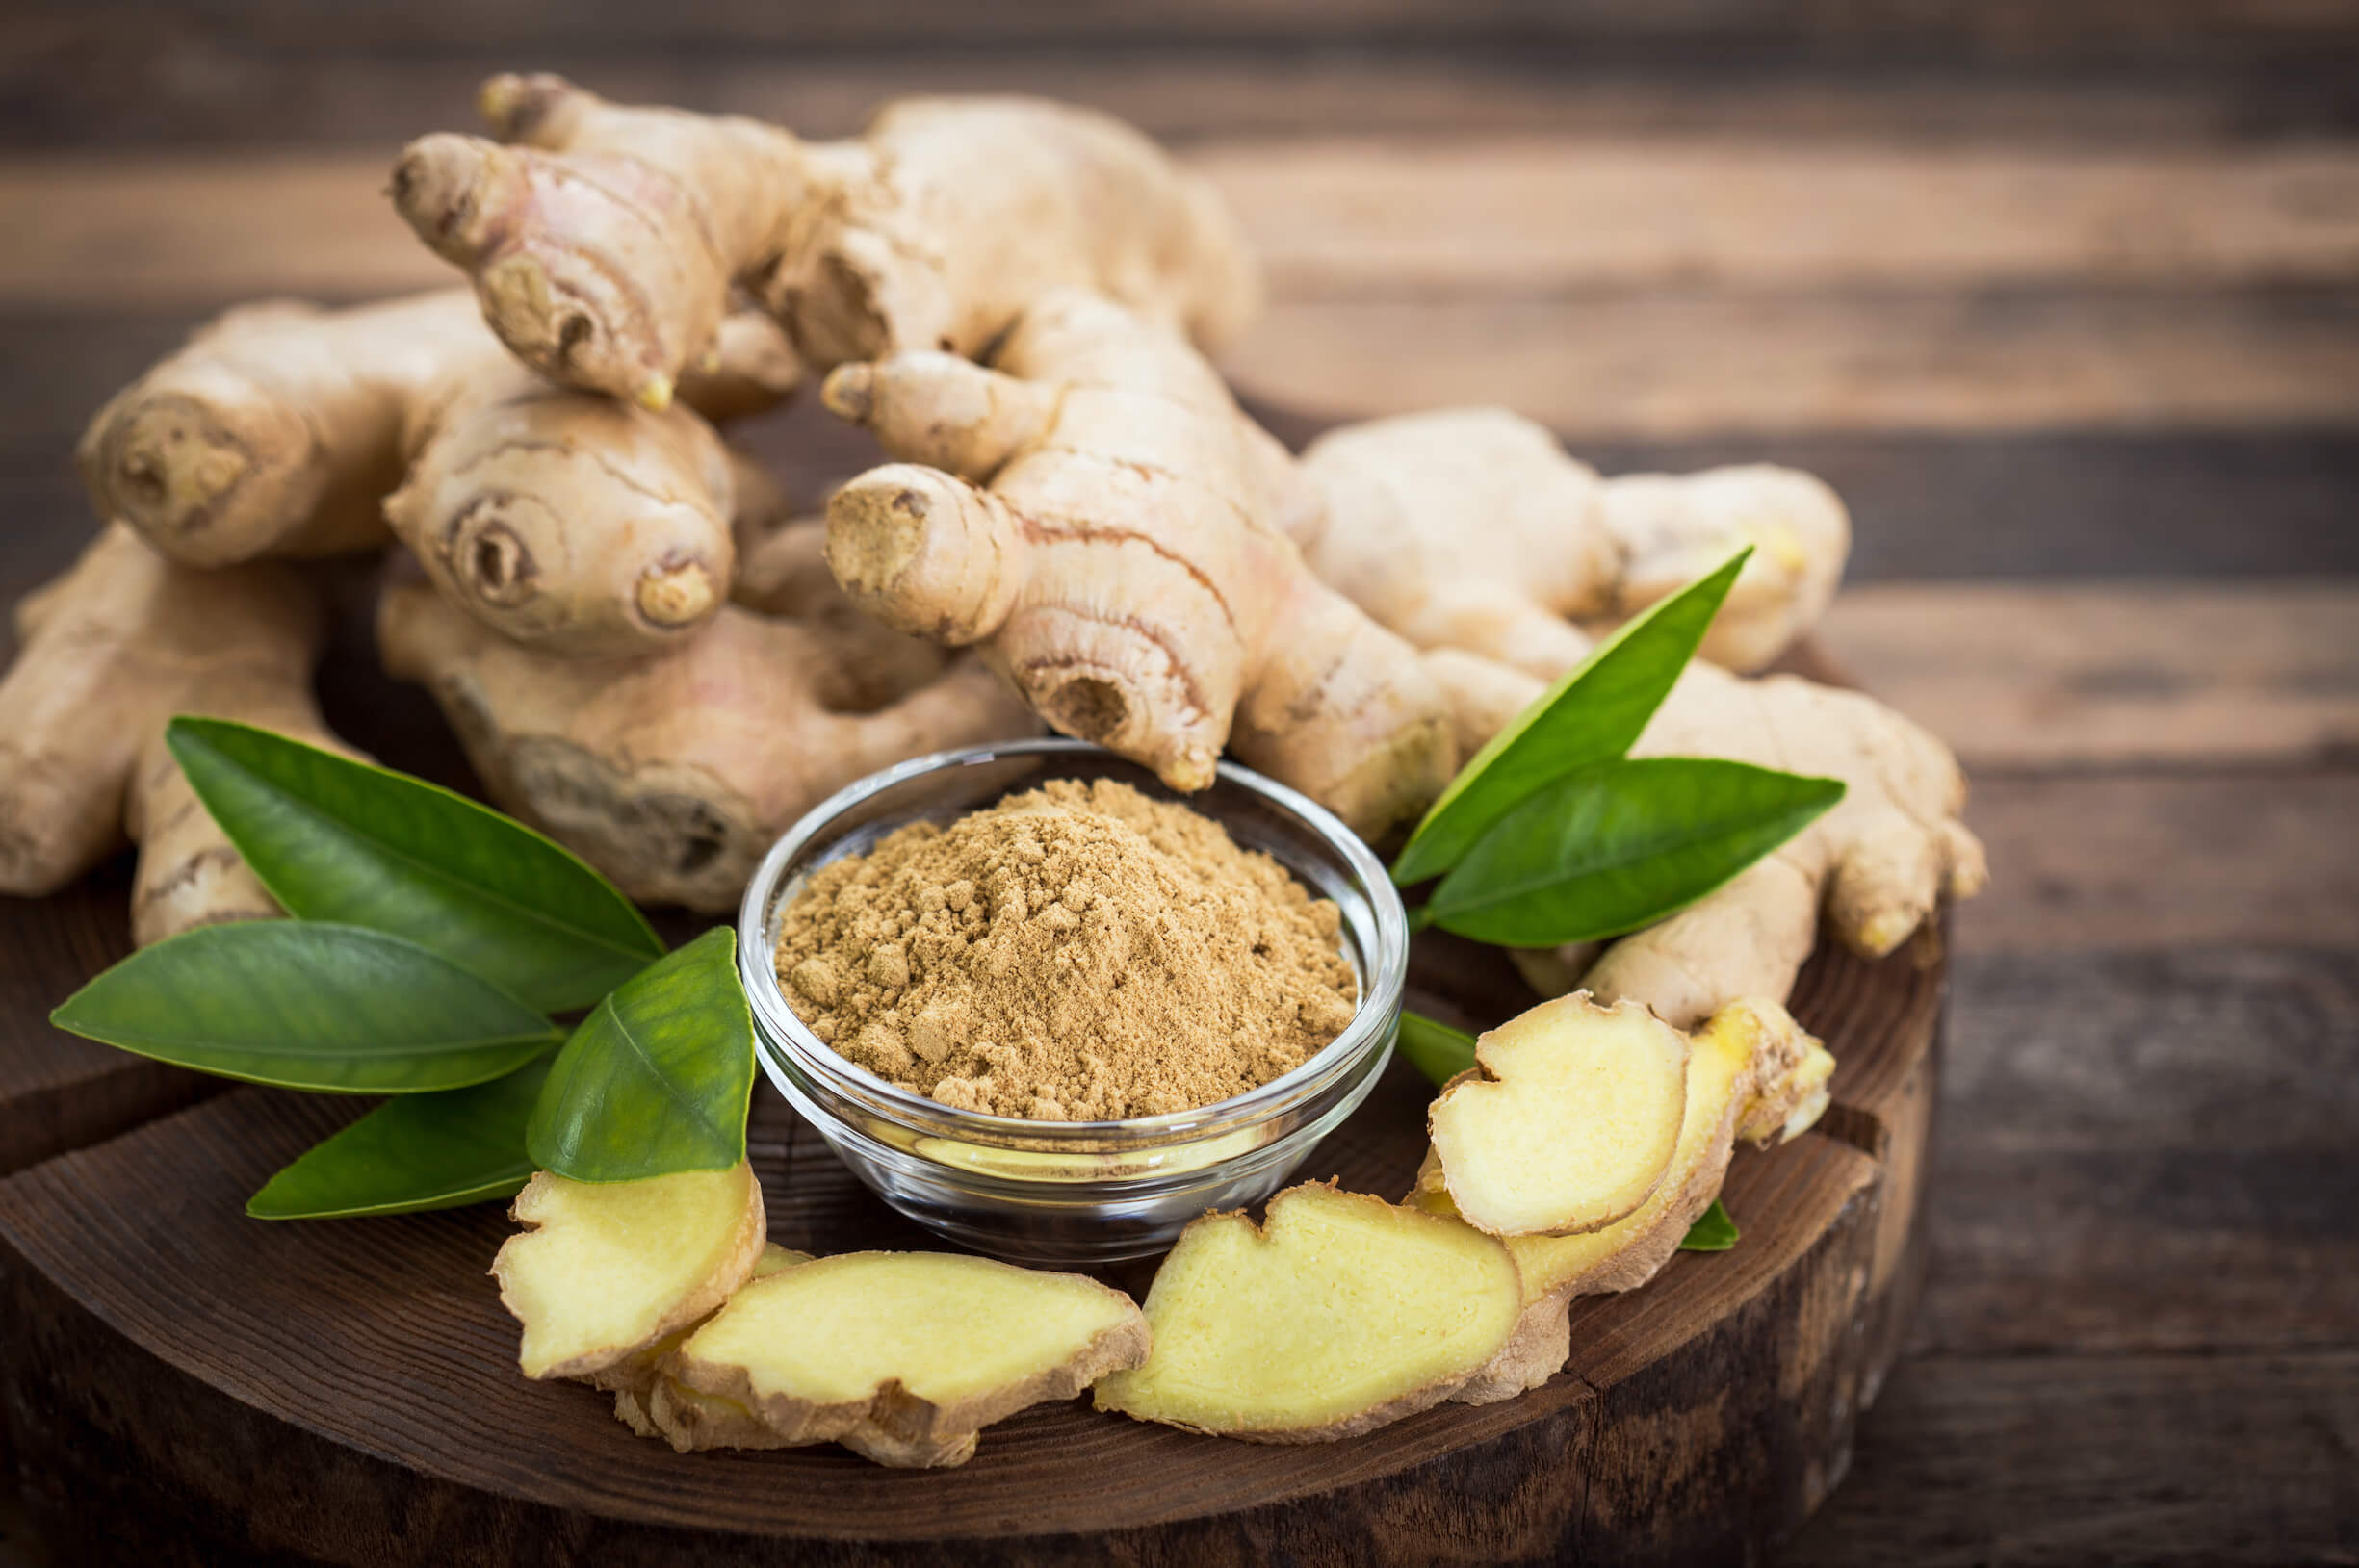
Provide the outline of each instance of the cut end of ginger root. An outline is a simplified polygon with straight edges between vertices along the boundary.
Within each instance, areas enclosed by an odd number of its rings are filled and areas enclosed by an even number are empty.
[[[1306,1443],[1355,1436],[1444,1400],[1498,1352],[1518,1322],[1523,1297],[1513,1258],[1501,1243],[1464,1224],[1320,1183],[1290,1188],[1271,1200],[1260,1227],[1242,1214],[1212,1214],[1192,1222],[1160,1267],[1145,1305],[1154,1348],[1143,1366],[1099,1383],[1097,1407],[1198,1431],[1270,1442]]]
[[[644,1408],[647,1422],[682,1451],[711,1447],[779,1447],[836,1441],[885,1466],[938,1467],[960,1464],[973,1453],[981,1429],[1034,1403],[1072,1398],[1107,1374],[1140,1365],[1149,1350],[1148,1323],[1128,1297],[1082,1276],[1028,1270],[967,1255],[859,1251],[802,1264],[744,1287],[670,1355]]]
[[[1657,1190],[1672,1161],[1687,1095],[1689,1040],[1634,1002],[1600,1008],[1582,992],[1540,1005],[1480,1037],[1475,1068],[1447,1084],[1428,1116],[1436,1161],[1422,1186],[1439,1179],[1460,1216],[1478,1229],[1499,1236],[1568,1235],[1596,1230],[1633,1213]]]
[[[723,1170],[687,1172],[638,1181],[591,1185],[538,1171],[515,1200],[510,1217],[530,1228],[504,1244],[492,1266],[503,1302],[524,1326],[519,1363],[528,1378],[600,1377],[710,1314],[751,1275],[765,1243],[765,1218],[760,1190],[748,1164]]]

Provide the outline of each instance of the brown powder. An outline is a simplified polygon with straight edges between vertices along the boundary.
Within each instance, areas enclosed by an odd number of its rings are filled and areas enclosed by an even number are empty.
[[[1339,913],[1333,902],[1314,898],[1268,855],[1240,849],[1215,820],[1112,781],[1053,781],[944,827],[920,822],[893,833],[869,852],[825,865],[784,913],[775,963],[788,1001],[817,1035],[850,1060],[900,1087],[963,1109],[1048,1120],[1108,1119],[1198,1108],[1259,1086],[1297,1067],[1342,1032],[1355,1013],[1356,979],[1338,945]]]

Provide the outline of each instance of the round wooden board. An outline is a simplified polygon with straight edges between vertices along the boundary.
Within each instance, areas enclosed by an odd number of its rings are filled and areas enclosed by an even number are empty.
[[[65,1561],[542,1564],[996,1562],[1681,1561],[1750,1556],[1792,1533],[1845,1470],[1855,1417],[1891,1359],[1918,1280],[1917,1181],[1936,1059],[1941,966],[1904,956],[1876,966],[1828,953],[1806,971],[1794,1007],[1837,1051],[1836,1105],[1818,1131],[1769,1154],[1739,1153],[1724,1195],[1745,1236],[1728,1254],[1681,1254],[1645,1290],[1577,1303],[1572,1364],[1544,1388],[1501,1405],[1439,1407],[1350,1442],[1291,1449],[1229,1442],[1095,1414],[1084,1401],[1028,1411],[989,1431],[974,1461],[953,1472],[886,1472],[835,1449],[683,1456],[630,1435],[587,1387],[527,1383],[514,1371],[515,1333],[484,1271],[507,1226],[497,1207],[369,1221],[267,1224],[243,1219],[242,1200],[277,1167],[360,1110],[353,1102],[241,1088],[0,1182],[7,1408],[27,1504]],[[764,1085],[752,1142],[776,1241],[812,1250],[937,1245],[870,1197]],[[1397,1062],[1362,1111],[1302,1171],[1391,1196],[1405,1189],[1421,1150],[1426,1087]],[[1419,939],[1412,1005],[1479,1025],[1532,1000],[1498,953],[1439,937]],[[7,907],[0,942],[96,917],[94,899]],[[108,944],[80,940],[38,944],[51,996],[67,992]],[[1152,1265],[1112,1277],[1142,1291]]]

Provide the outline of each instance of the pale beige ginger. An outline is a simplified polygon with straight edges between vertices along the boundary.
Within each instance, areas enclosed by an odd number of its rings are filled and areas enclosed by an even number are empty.
[[[1764,1146],[1795,1139],[1814,1124],[1827,1106],[1833,1058],[1776,1003],[1752,998],[1725,1006],[1692,1036],[1675,1147],[1661,1180],[1644,1204],[1610,1225],[1573,1236],[1514,1236],[1505,1241],[1520,1271],[1524,1306],[1515,1331],[1493,1359],[1451,1398],[1477,1404],[1514,1397],[1553,1377],[1569,1357],[1569,1307],[1577,1297],[1632,1290],[1651,1279],[1678,1249],[1690,1228],[1717,1198],[1737,1140]],[[1431,1152],[1408,1201],[1436,1215],[1459,1214]],[[1572,996],[1533,1011],[1554,1010],[1562,1027],[1576,1030],[1593,1027],[1609,1013]]]
[[[1603,1009],[1577,993],[1543,1003],[1484,1034],[1477,1042],[1476,1066],[1445,1085],[1429,1111],[1428,1128],[1435,1155],[1430,1173],[1467,1222],[1490,1234],[1563,1236],[1597,1230],[1633,1213],[1655,1192],[1672,1164],[1687,1092],[1688,1041],[1633,1001]]]
[[[637,900],[719,912],[732,909],[761,854],[803,813],[834,791],[877,769],[931,751],[1036,733],[1036,721],[984,668],[920,647],[858,617],[819,624],[781,620],[729,604],[684,646],[646,657],[603,659],[554,656],[502,639],[422,582],[390,585],[378,606],[378,648],[388,674],[428,687],[442,707],[495,803],[568,845]]]
[[[122,524],[104,528],[66,574],[26,597],[16,608],[17,655],[0,685],[0,892],[32,897],[56,891],[130,838],[142,847],[132,895],[132,936],[143,945],[207,924],[276,916],[282,912],[207,812],[166,745],[165,729],[172,716],[189,713],[246,722],[350,756],[354,755],[327,731],[312,697],[312,675],[326,633],[324,595],[307,576],[284,564],[255,563],[216,571],[197,571],[164,559]]]
[[[1366,835],[1418,812],[1438,795],[1456,763],[1448,707],[1413,650],[1310,574],[1287,534],[1319,500],[1282,447],[1240,413],[1214,369],[1181,340],[1102,298],[1070,289],[1048,294],[1011,328],[989,368],[927,349],[837,369],[822,388],[829,408],[872,429],[897,462],[853,478],[830,501],[828,562],[855,602],[890,625],[953,646],[976,645],[1052,726],[1149,765],[1174,789],[1205,788],[1226,745],[1243,761],[1314,797]]]
[[[612,104],[554,75],[503,75],[485,83],[480,105],[500,141],[441,133],[410,143],[393,169],[393,201],[426,244],[470,274],[486,321],[521,360],[555,379],[661,408],[682,375],[707,354],[734,285],[750,293],[775,315],[815,368],[918,347],[978,353],[1044,291],[1062,284],[1093,288],[1217,347],[1258,307],[1258,276],[1233,221],[1213,191],[1128,126],[1094,111],[1021,97],[912,98],[886,105],[855,141],[812,143],[757,119]]]
[[[626,1182],[583,1183],[538,1171],[514,1200],[510,1217],[528,1228],[505,1242],[492,1266],[503,1303],[522,1324],[519,1366],[530,1378],[610,1378],[607,1386],[631,1386],[639,1381],[641,1353],[710,1315],[749,1278],[766,1241],[761,1190],[749,1166],[742,1162],[724,1170],[697,1170]]]
[[[1702,655],[1726,667],[1751,671],[1769,663],[1819,620],[1839,583],[1851,542],[1848,513],[1832,490],[1806,473],[1762,464],[1719,468],[1687,476],[1631,475],[1607,478],[1568,455],[1545,428],[1503,408],[1479,407],[1433,411],[1342,426],[1311,444],[1301,459],[1328,503],[1298,538],[1313,570],[1378,620],[1420,648],[1461,648],[1550,679],[1585,657],[1594,632],[1631,617],[1718,567],[1742,546],[1754,547],[1703,642]]]
[[[681,1452],[716,1447],[786,1447],[837,1442],[881,1464],[902,1467],[951,1467],[972,1456],[982,1429],[1036,1403],[1071,1399],[1108,1374],[1139,1365],[1150,1352],[1147,1321],[1127,1296],[1080,1275],[1035,1271],[966,1255],[867,1251],[811,1261],[741,1289],[670,1355],[646,1407],[650,1425]]]
[[[1316,1443],[1360,1435],[1450,1398],[1497,1354],[1520,1321],[1523,1296],[1515,1259],[1503,1243],[1452,1220],[1317,1183],[1289,1188],[1272,1199],[1258,1227],[1243,1214],[1214,1213],[1191,1222],[1160,1266],[1144,1305],[1154,1350],[1139,1370],[1107,1377],[1095,1390],[1097,1407],[1193,1430],[1270,1443]]]
[[[1847,946],[1868,958],[1885,957],[1924,926],[1943,900],[1972,897],[1987,881],[1983,847],[1960,819],[1966,783],[1951,752],[1932,734],[1861,692],[1828,688],[1790,675],[1748,680],[1698,661],[1682,673],[1630,755],[1720,757],[1845,782],[1845,798],[1780,848],[1689,908],[1598,950],[1590,945],[1516,953],[1517,964],[1543,996],[1586,989],[1603,1002],[1636,999],[1676,1027],[1689,1028],[1741,997],[1785,1000],[1823,923]],[[1471,655],[1445,651],[1427,655],[1429,668],[1454,695],[1462,745],[1478,746],[1545,689],[1539,678]]]
[[[773,403],[792,389],[800,370],[772,323],[756,317],[734,318],[723,362],[683,394],[687,407],[658,414],[551,387],[514,363],[480,323],[465,290],[448,290],[339,311],[281,300],[231,310],[110,401],[91,423],[78,457],[99,515],[123,518],[173,560],[207,567],[264,557],[333,554],[404,542],[447,594],[506,635],[561,652],[616,654],[679,639],[710,617],[727,595],[734,567],[732,464],[696,407],[736,414]]]

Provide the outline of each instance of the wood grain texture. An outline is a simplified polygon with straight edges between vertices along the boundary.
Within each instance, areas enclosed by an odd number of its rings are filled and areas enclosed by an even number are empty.
[[[1241,389],[1266,400],[1361,418],[1459,403],[1500,403],[1585,439],[1863,429],[2016,430],[2045,425],[2135,429],[2178,424],[2245,426],[2306,422],[2342,429],[2359,419],[2359,293],[2337,289],[2244,295],[2203,291],[1996,289],[1966,293],[1694,290],[1669,286],[1540,297],[1322,298],[1281,301],[1225,359]]]
[[[2359,950],[2359,772],[2257,769],[2215,773],[1986,774],[1975,779],[1967,815],[1999,871],[1987,890],[1957,913],[1958,949],[1965,953],[2064,954],[2270,946]]]
[[[1944,737],[1974,771],[2230,762],[2280,766],[2346,758],[2359,743],[2359,589],[2333,582],[2288,582],[2262,585],[1879,585],[1848,592],[1832,607],[1820,632],[1834,658],[1862,675],[1867,688]]]
[[[1957,1568],[1999,1562],[2030,1568],[2139,1565],[2349,1563],[2359,1556],[2359,1354],[2345,1351],[2308,1355],[2215,1354],[2104,1358],[1977,1357],[1905,1362],[1862,1427],[1854,1475],[1781,1561],[1789,1568],[1884,1568],[1893,1563]]]
[[[1335,42],[1433,43],[1470,40],[1646,51],[1658,58],[1685,49],[1855,60],[1948,54],[2018,63],[2045,59],[2219,63],[2263,60],[2294,51],[2337,52],[2359,48],[2359,20],[2346,5],[2305,0],[2089,0],[2062,7],[2035,0],[1934,0],[1907,6],[1791,6],[1773,0],[1598,0],[1575,8],[1515,0],[1437,5],[1428,0],[1208,0],[1179,13],[1146,0],[1038,0],[975,9],[942,0],[868,0],[780,8],[753,0],[684,0],[659,13],[619,0],[514,0],[486,14],[456,0],[425,0],[395,12],[322,10],[298,0],[235,0],[207,6],[182,32],[306,54],[402,47],[440,51],[528,46],[560,37],[613,52],[655,47],[714,50],[907,43],[965,44],[1049,41],[1066,45]],[[102,21],[65,0],[27,0],[18,7],[27,28],[95,30]],[[122,28],[179,20],[170,6],[130,3],[110,8],[103,19]]]
[[[747,1562],[914,1560],[942,1540],[972,1540],[1003,1561],[1195,1561],[1552,1560],[1567,1550],[1662,1562],[1788,1535],[1841,1472],[1862,1389],[1874,1381],[1858,1320],[1868,1304],[1880,1188],[1876,1161],[1844,1140],[1819,1134],[1733,1167],[1724,1196],[1747,1229],[1734,1253],[1680,1256],[1646,1291],[1584,1305],[1572,1371],[1516,1402],[1431,1410],[1356,1443],[1291,1449],[1225,1443],[1061,1406],[1033,1410],[995,1429],[972,1464],[940,1476],[883,1473],[832,1450],[683,1457],[628,1436],[589,1390],[522,1384],[512,1373],[513,1332],[481,1271],[506,1227],[495,1209],[359,1223],[263,1225],[239,1217],[238,1203],[269,1171],[358,1109],[345,1102],[243,1089],[106,1144],[51,1161],[0,1185],[0,1238],[12,1251],[5,1353],[29,1506],[68,1557],[454,1562],[705,1561],[716,1529],[750,1531],[731,1549]],[[760,1095],[753,1148],[780,1242],[823,1249],[912,1240],[771,1094]],[[1847,1060],[1837,1092],[1925,1052],[1936,976],[1831,956],[1815,964],[1796,1004]],[[1425,1087],[1401,1064],[1306,1171],[1383,1193],[1405,1187],[1421,1147]],[[301,1495],[275,1492],[268,1476],[305,1475]],[[1491,1014],[1521,1006],[1521,995],[1493,995]],[[1666,1486],[1665,1448],[1685,1466]]]
[[[1546,292],[1677,282],[1687,287],[1974,286],[2060,280],[2094,286],[2344,284],[2359,267],[2359,149],[2347,143],[2254,148],[1898,147],[1886,143],[1530,135],[1515,138],[1220,140],[1192,148],[1187,160],[1221,189],[1249,231],[1279,299],[1462,291]],[[0,304],[182,303],[277,291],[350,296],[434,285],[452,274],[401,225],[381,194],[391,148],[364,152],[112,158],[67,156],[0,160],[0,214],[13,219],[16,242],[0,260]]]
[[[2332,55],[2299,54],[2176,71],[2031,64],[1995,73],[1956,58],[1889,59],[1872,72],[1830,61],[1692,59],[1643,64],[1593,50],[1493,43],[1380,48],[1130,45],[974,49],[906,39],[883,48],[600,51],[569,34],[520,47],[423,55],[406,50],[314,53],[245,46],[178,11],[129,28],[66,17],[0,35],[0,145],[17,149],[386,148],[430,129],[472,124],[477,82],[498,69],[556,69],[623,102],[660,102],[780,119],[814,137],[850,134],[878,101],[913,91],[1028,92],[1104,108],[1163,140],[1186,142],[1272,135],[1656,134],[1895,141],[1899,143],[2153,148],[2316,140],[2359,131],[2359,89]]]
[[[1592,137],[1294,139],[1203,144],[1189,159],[1220,188],[1250,232],[1280,299],[1469,290],[1538,293],[1666,284],[1744,288],[1966,287],[2061,280],[2086,285],[2165,287],[2346,282],[2359,269],[2359,148],[2348,144],[2135,150],[2067,146],[1922,146],[1802,140]]]
[[[2348,1131],[2359,1112],[2359,956],[2350,948],[2189,948],[2155,953],[1961,955],[1931,1190],[1934,1276],[1911,1347],[1934,1354],[2108,1354],[2348,1348],[2359,1317],[2359,1159]]]

